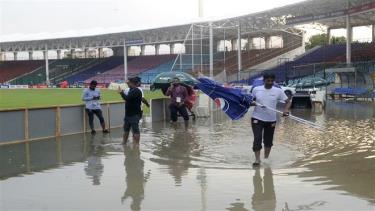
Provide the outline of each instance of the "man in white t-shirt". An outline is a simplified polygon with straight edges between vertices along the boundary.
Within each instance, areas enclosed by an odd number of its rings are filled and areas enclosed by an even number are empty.
[[[291,102],[281,88],[274,87],[275,76],[272,74],[266,74],[263,76],[264,84],[265,85],[256,87],[251,91],[258,105],[254,104],[256,106],[252,115],[252,128],[254,136],[253,151],[254,151],[256,159],[252,166],[259,166],[261,162],[260,157],[260,152],[262,148],[262,141],[265,148],[264,154],[265,160],[269,157],[273,143],[273,138],[277,119],[276,112],[270,110],[265,107],[269,107],[275,110],[278,102],[286,102],[285,106],[283,116],[288,116]],[[259,104],[262,105],[264,106],[259,106]]]

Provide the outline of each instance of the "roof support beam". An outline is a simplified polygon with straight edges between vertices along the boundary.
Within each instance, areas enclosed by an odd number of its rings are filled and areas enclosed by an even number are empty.
[[[348,66],[351,64],[351,46],[352,40],[353,28],[350,24],[350,15],[347,15],[346,20],[346,30],[347,34],[346,39],[347,39],[346,44],[346,62]]]

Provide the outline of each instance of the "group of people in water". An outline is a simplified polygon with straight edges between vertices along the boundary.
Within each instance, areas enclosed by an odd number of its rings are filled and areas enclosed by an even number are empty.
[[[259,166],[261,163],[261,151],[264,145],[264,158],[268,160],[273,144],[273,139],[277,118],[276,112],[271,110],[276,108],[278,102],[285,102],[283,116],[288,116],[291,102],[287,95],[284,93],[282,89],[274,86],[275,76],[271,74],[263,74],[264,85],[252,88],[252,93],[254,100],[251,106],[255,106],[251,120],[251,125],[254,136],[254,140],[252,149],[255,155],[255,161],[252,166]],[[141,79],[138,77],[128,78],[127,84],[129,88],[122,90],[119,86],[118,91],[125,103],[125,114],[123,128],[124,132],[123,137],[123,144],[127,144],[130,132],[132,132],[133,140],[133,144],[139,145],[140,139],[140,132],[139,123],[143,114],[142,103],[149,107],[148,103],[141,88]],[[189,90],[183,86],[178,78],[174,78],[166,92],[165,95],[170,97],[171,101],[169,106],[172,124],[176,125],[179,114],[184,120],[186,130],[189,126],[189,114],[188,110],[191,110],[192,104],[189,98]],[[91,81],[90,86],[84,90],[82,99],[86,104],[86,109],[92,134],[96,133],[93,122],[95,114],[99,120],[104,133],[108,133],[102,113],[100,105],[101,96],[96,81]]]

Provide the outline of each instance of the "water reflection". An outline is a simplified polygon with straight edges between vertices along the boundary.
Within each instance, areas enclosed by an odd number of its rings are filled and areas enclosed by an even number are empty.
[[[233,211],[250,211],[244,207],[245,205],[244,203],[238,202],[234,202],[236,203],[231,203],[230,205],[231,207],[226,209],[226,210]]]
[[[375,153],[367,150],[359,151],[346,148],[341,149],[336,151],[330,150],[315,156],[313,158],[302,161],[298,163],[299,165],[309,169],[308,171],[299,172],[298,176],[302,178],[312,178],[308,181],[316,181],[320,184],[330,186],[329,190],[340,190],[359,196],[364,199],[369,201],[371,203],[375,204],[375,181],[374,177],[375,167],[375,162],[373,158],[366,158]]]
[[[95,137],[82,135],[68,136],[62,138],[3,146],[0,146],[0,184],[7,194],[8,207],[27,197],[31,197],[23,203],[26,207],[33,195],[37,198],[34,203],[36,209],[44,209],[40,199],[48,197],[53,190],[72,185],[69,190],[76,190],[77,194],[73,196],[67,192],[60,194],[82,202],[88,195],[106,199],[97,203],[107,206],[108,210],[129,210],[152,209],[154,205],[164,208],[157,197],[148,197],[146,201],[144,196],[164,189],[166,196],[177,201],[185,197],[191,197],[191,210],[200,210],[212,209],[213,200],[217,210],[311,210],[316,209],[331,210],[343,202],[352,203],[348,209],[354,209],[357,205],[363,210],[375,207],[375,130],[374,105],[361,103],[357,106],[352,104],[327,107],[325,113],[317,114],[313,112],[300,110],[293,113],[297,116],[324,124],[325,133],[319,132],[288,119],[284,118],[277,129],[275,140],[277,142],[270,166],[255,170],[249,169],[252,160],[250,147],[252,138],[248,116],[237,122],[226,121],[219,115],[206,119],[198,119],[190,131],[172,129],[168,123],[145,123],[140,149],[128,146],[124,148],[120,145],[122,130],[112,130],[110,136],[102,137],[99,133]],[[66,206],[63,201],[50,199],[52,207]],[[309,187],[309,193],[299,192],[299,185]],[[144,169],[151,167],[155,180],[149,180],[151,172]],[[119,193],[112,188],[122,182]],[[124,165],[126,176],[120,169],[125,155]],[[41,181],[46,182],[46,187],[35,186]],[[29,190],[41,190],[27,195],[22,195]],[[234,195],[246,202],[229,198]],[[82,184],[100,185],[101,191],[93,191],[100,187]],[[174,207],[186,205],[175,201]],[[168,183],[171,177],[174,181],[174,185]],[[94,205],[83,204],[81,208]],[[0,210],[3,201],[0,195]],[[83,170],[88,178],[82,177]],[[19,175],[25,176],[21,178],[15,178]],[[276,201],[275,188],[278,193]],[[30,176],[35,172],[42,172]],[[305,196],[312,197],[305,200]],[[72,174],[71,178],[65,175]],[[146,182],[148,187],[145,191]],[[191,176],[196,173],[196,177]]]
[[[271,168],[267,167],[265,167],[263,173],[264,173],[263,178],[263,180],[261,176],[261,172],[260,168],[255,169],[255,174],[254,172],[253,180],[254,192],[252,198],[252,207],[254,211],[263,211],[265,210],[270,211],[274,211],[276,208],[276,197],[274,187],[273,176]]]
[[[206,191],[207,193],[207,180],[206,169],[204,168],[200,168],[198,171],[197,180],[199,181],[201,190],[201,210],[205,211],[207,206],[206,204],[207,200]]]
[[[344,119],[352,119],[356,120],[363,119],[375,118],[375,107],[374,102],[357,102],[337,101],[328,101],[326,105],[325,114],[327,118]]]
[[[199,148],[199,144],[195,140],[196,137],[194,131],[175,130],[170,136],[162,135],[160,140],[158,140],[154,143],[156,148],[153,153],[153,154],[157,156],[156,158],[151,158],[151,160],[162,165],[166,165],[168,170],[169,174],[172,175],[175,181],[175,185],[181,185],[182,181],[182,177],[187,174],[188,169],[193,166],[191,162],[193,160],[192,156],[199,156],[200,152]]]
[[[326,204],[326,202],[322,201],[318,201],[305,205],[299,205],[295,208],[290,208],[287,202],[285,204],[283,209],[281,210],[284,211],[300,211],[313,210],[318,207],[320,207]]]
[[[14,145],[9,145],[1,146],[0,149],[0,180],[15,176],[22,173],[28,172],[28,171],[30,164],[28,161],[29,159],[29,155],[28,146],[25,145],[27,144],[12,144]]]
[[[58,151],[59,153],[58,146],[58,142],[54,139],[49,139],[47,140],[43,140],[30,142],[29,147],[30,145],[30,170],[34,172],[41,171],[47,169],[58,167],[63,161],[59,161]]]
[[[84,170],[87,176],[92,180],[92,184],[95,185],[99,185],[101,184],[100,180],[103,174],[104,170],[104,166],[102,163],[102,156],[104,155],[104,151],[100,140],[94,137],[91,137],[90,144],[90,149],[88,154],[86,166],[85,166]]]
[[[309,181],[316,181],[318,185],[330,185],[330,190],[341,190],[361,197],[367,200],[371,203],[375,204],[375,167],[374,163],[375,153],[375,120],[373,117],[375,109],[374,104],[362,103],[334,102],[327,104],[324,134],[291,122],[285,125],[281,130],[281,135],[282,139],[288,140],[288,143],[297,147],[297,149],[305,154],[305,158],[298,161],[293,166],[307,169],[296,174],[302,178],[310,178]]]
[[[124,203],[130,197],[132,201],[130,205],[131,210],[136,211],[141,210],[141,204],[144,198],[144,187],[151,174],[151,170],[144,174],[144,162],[140,156],[140,151],[138,146],[124,146],[125,162],[124,162],[126,174],[126,189],[123,196],[122,195],[121,202]]]

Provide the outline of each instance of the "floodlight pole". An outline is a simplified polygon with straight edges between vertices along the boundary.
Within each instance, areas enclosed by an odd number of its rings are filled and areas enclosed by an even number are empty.
[[[194,72],[194,24],[192,24],[192,32],[191,36],[192,34],[191,41],[191,50],[192,66],[192,72]]]
[[[226,28],[224,28],[224,44],[223,42],[224,47],[223,45],[224,50],[223,59],[224,59],[223,64],[223,71],[225,75],[225,82],[228,82],[228,77],[226,69],[226,55],[227,51],[226,40]]]
[[[210,22],[209,25],[209,46],[210,50],[209,48],[210,64],[210,78],[213,78],[213,29],[212,22]]]
[[[201,28],[200,34],[201,32],[200,37],[201,40],[200,44],[201,46],[200,47],[201,55],[201,59],[200,64],[201,62],[200,69],[200,73],[204,72],[203,71],[203,28],[201,25],[200,30]]]
[[[349,67],[351,64],[351,50],[352,34],[353,30],[351,25],[350,24],[350,14],[348,13],[346,17],[346,40],[346,62]],[[350,4],[348,0],[347,2],[347,6],[348,12],[350,8]]]
[[[203,16],[204,7],[203,4],[203,0],[199,0],[199,6],[198,4],[199,9],[198,10],[199,18],[202,18]]]
[[[242,57],[241,46],[241,32],[240,19],[238,22],[238,27],[237,34],[238,38],[237,42],[238,54],[238,73],[237,80],[241,79],[240,78],[240,75],[242,67],[242,60],[241,55]]]
[[[125,82],[127,81],[128,77],[128,68],[127,61],[127,57],[128,51],[127,53],[126,39],[124,39],[123,42],[124,46],[123,44],[124,50],[124,78]]]
[[[45,46],[44,56],[45,62],[46,78],[46,84],[49,85],[50,85],[49,71],[49,67],[48,54],[48,48],[46,44]]]

